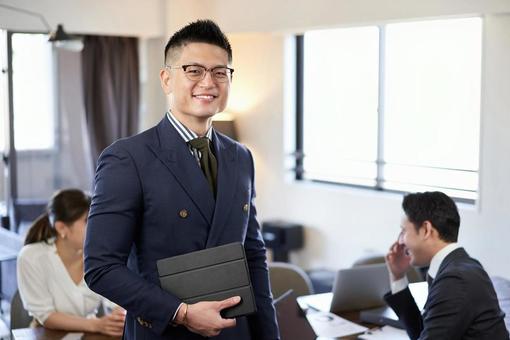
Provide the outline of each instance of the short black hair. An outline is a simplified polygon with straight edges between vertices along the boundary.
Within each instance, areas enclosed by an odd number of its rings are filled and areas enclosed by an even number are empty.
[[[405,196],[402,203],[402,207],[408,219],[415,227],[418,230],[425,221],[429,221],[438,232],[441,239],[447,242],[456,242],[458,238],[458,233],[460,225],[460,218],[456,204],[449,196],[441,192],[436,191],[432,192],[413,193]]]
[[[197,20],[197,21],[190,23],[173,34],[168,41],[165,47],[164,56],[165,64],[168,57],[169,51],[180,48],[189,43],[208,43],[219,47],[227,51],[229,64],[232,62],[232,51],[230,43],[226,36],[215,22],[211,20]]]

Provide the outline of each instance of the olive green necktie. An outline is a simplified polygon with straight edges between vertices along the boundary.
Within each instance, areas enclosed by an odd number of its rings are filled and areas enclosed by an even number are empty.
[[[205,176],[215,197],[216,193],[217,165],[217,161],[211,149],[209,139],[206,137],[200,137],[193,139],[188,142],[193,148],[197,149],[200,153],[200,165]]]

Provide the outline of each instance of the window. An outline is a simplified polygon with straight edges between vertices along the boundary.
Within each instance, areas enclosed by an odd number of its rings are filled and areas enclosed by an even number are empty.
[[[7,127],[6,123],[8,118],[8,100],[7,79],[5,70],[7,69],[7,51],[4,49],[7,45],[7,36],[6,31],[0,29],[0,72],[1,70],[0,79],[0,154],[5,151],[8,134]],[[0,161],[0,169],[3,174],[3,162]],[[2,193],[0,191],[0,196]]]
[[[12,37],[12,58],[14,129],[14,144],[17,150],[27,150],[50,149],[54,147],[55,103],[55,96],[53,87],[54,81],[54,72],[52,46],[48,42],[48,36],[44,34],[30,34],[14,33]]]
[[[298,87],[302,86],[303,95],[297,97],[297,120],[303,126],[298,128],[298,153],[305,156],[298,160],[296,178],[369,187],[381,190],[412,191],[440,190],[456,198],[472,201],[477,199],[479,152],[481,74],[482,20],[478,18],[455,19],[399,23],[376,26],[335,29],[308,32],[298,38],[298,74]]]

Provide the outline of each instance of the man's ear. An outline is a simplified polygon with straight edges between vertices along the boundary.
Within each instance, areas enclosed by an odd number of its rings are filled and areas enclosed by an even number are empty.
[[[164,93],[167,95],[171,93],[172,92],[171,83],[171,77],[170,70],[166,68],[162,68],[160,71],[160,83]]]
[[[429,238],[437,236],[437,230],[435,229],[430,221],[426,220],[427,221],[424,221],[420,229],[424,232],[423,233],[424,238]]]

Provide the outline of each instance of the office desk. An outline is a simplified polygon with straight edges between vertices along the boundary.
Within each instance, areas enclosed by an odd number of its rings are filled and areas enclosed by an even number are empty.
[[[510,280],[500,277],[493,276],[491,280],[494,286],[498,299],[500,307],[505,314],[505,324],[510,331]],[[332,293],[327,293],[323,294],[318,294],[298,298],[298,303],[304,311],[308,305],[310,305],[311,301],[305,299],[316,299],[316,303],[311,305],[322,305],[323,307],[318,309],[327,311],[328,307],[324,307],[328,301],[330,302],[332,298]],[[426,283],[419,283],[417,284],[411,284],[412,293],[415,298],[418,305],[422,307],[425,303],[426,297]],[[360,322],[360,311],[341,312],[338,315],[348,320],[362,325],[369,328],[377,327],[376,325],[368,324]],[[358,339],[357,335],[349,337],[344,337],[340,339],[347,339],[351,340]],[[331,340],[324,338],[318,338],[321,340]],[[407,337],[403,337],[402,339],[407,339]]]
[[[86,340],[117,340],[121,338],[113,337],[97,333],[86,333],[70,332],[53,330],[47,329],[43,327],[38,327],[36,328],[32,328],[16,329],[12,331],[13,339],[16,340],[75,340],[79,339]],[[82,336],[77,335],[82,333]]]

